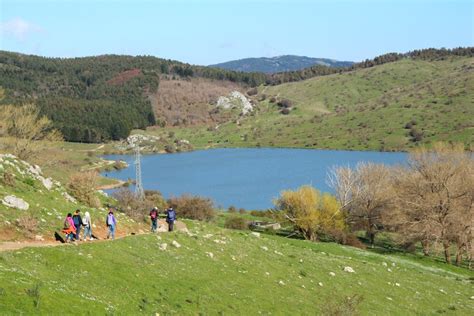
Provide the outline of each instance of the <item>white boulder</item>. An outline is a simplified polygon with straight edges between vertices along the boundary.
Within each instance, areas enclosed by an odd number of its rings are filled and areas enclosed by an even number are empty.
[[[344,272],[354,273],[355,272],[353,268],[349,266],[347,266],[343,268]]]
[[[22,210],[27,210],[29,209],[29,205],[27,202],[20,198],[18,198],[12,195],[11,195],[3,198],[2,203],[3,204],[8,207],[12,208],[16,208]]]

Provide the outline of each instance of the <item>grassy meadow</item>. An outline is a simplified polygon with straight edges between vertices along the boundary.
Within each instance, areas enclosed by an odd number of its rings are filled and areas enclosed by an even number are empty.
[[[0,312],[5,315],[22,313],[44,315],[60,313],[75,315],[104,314],[195,315],[235,314],[250,315],[288,314],[311,315],[323,313],[332,315],[340,311],[355,311],[365,314],[403,315],[428,314],[469,315],[474,309],[473,291],[474,274],[468,270],[438,263],[419,257],[404,255],[383,255],[330,243],[315,243],[267,235],[255,236],[248,232],[222,229],[214,225],[188,221],[189,232],[128,237],[111,242],[100,242],[49,248],[32,248],[0,253]],[[345,272],[344,267],[351,267],[355,272]]]
[[[265,95],[265,101],[256,101],[257,109],[250,116],[237,118],[229,122],[210,128],[203,126],[170,128],[165,131],[160,129],[150,129],[150,133],[167,139],[171,130],[174,138],[189,140],[195,148],[224,147],[285,147],[366,150],[389,150],[404,151],[421,144],[427,145],[437,141],[462,142],[468,147],[474,143],[474,98],[473,94],[474,78],[473,74],[474,64],[473,58],[448,57],[444,60],[428,61],[406,59],[373,67],[340,74],[318,77],[302,81],[274,86],[261,87],[255,101]],[[281,114],[276,102],[269,102],[273,96],[278,100],[288,99],[294,104],[289,115]],[[416,140],[409,134],[412,130],[420,135],[420,139]]]

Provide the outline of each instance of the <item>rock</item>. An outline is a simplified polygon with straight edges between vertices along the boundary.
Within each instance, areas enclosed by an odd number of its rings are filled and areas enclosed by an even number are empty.
[[[324,285],[322,284],[324,283],[320,282],[317,284],[321,287]]]
[[[387,267],[387,263],[386,262],[382,262],[382,265],[385,267]]]
[[[159,248],[160,250],[165,251],[166,250],[168,245],[166,244],[168,243],[163,243],[161,244],[160,244]]]
[[[220,107],[226,109],[230,109],[236,107],[241,109],[241,115],[245,115],[252,111],[253,107],[250,101],[241,93],[237,91],[233,91],[230,95],[226,96],[222,96],[218,98],[216,107]]]
[[[68,201],[72,203],[76,203],[76,199],[70,195],[66,192],[62,192],[62,196]]]
[[[400,284],[398,283],[396,283],[394,284],[398,287],[400,287]]]
[[[12,195],[11,195],[3,198],[2,203],[3,204],[8,207],[12,208],[16,208],[22,210],[27,210],[29,209],[29,205],[27,202],[20,198],[18,198]]]
[[[334,277],[336,274],[333,272],[329,272],[329,275]]]
[[[261,246],[261,249],[265,251],[268,251],[268,247],[264,246]]]
[[[283,256],[283,253],[280,252],[276,250],[273,252],[278,255]]]
[[[202,237],[207,239],[213,237],[213,234],[207,234]]]
[[[470,299],[473,300],[474,300],[474,296],[471,296]]]
[[[389,300],[391,301],[394,300],[390,297],[385,297]]]
[[[177,241],[173,240],[172,243],[173,246],[177,248],[180,248],[181,246]]]
[[[270,274],[269,272],[265,272],[265,273],[268,277]]]
[[[261,234],[258,232],[251,232],[250,235],[254,237],[260,238]]]
[[[284,281],[280,280],[278,283],[278,284],[283,285],[285,285]]]
[[[352,267],[348,266],[347,266],[343,268],[344,272],[355,273],[354,269]]]
[[[206,255],[210,257],[210,258],[214,258],[214,254],[211,252],[206,252]]]
[[[392,271],[389,267],[387,270],[388,272],[392,272]]]
[[[44,240],[43,236],[39,235],[35,235],[35,240],[38,241],[44,241]]]
[[[38,176],[38,178],[42,183],[44,187],[48,190],[51,190],[53,186],[53,182],[51,178],[45,178],[41,176]]]
[[[300,258],[299,263],[303,263],[303,259],[301,259]]]

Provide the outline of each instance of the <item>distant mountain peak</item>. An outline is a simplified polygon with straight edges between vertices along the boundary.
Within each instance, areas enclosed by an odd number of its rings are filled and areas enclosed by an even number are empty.
[[[351,66],[354,62],[346,61],[342,61],[326,58],[316,58],[304,56],[292,55],[278,55],[280,56],[268,57],[259,57],[247,58],[210,65],[212,67],[244,72],[258,72],[271,73],[300,70],[316,65],[322,65],[332,67],[346,67]]]

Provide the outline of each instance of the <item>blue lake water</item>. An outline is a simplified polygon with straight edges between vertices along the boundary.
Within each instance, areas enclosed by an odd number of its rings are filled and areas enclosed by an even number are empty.
[[[144,189],[160,190],[166,198],[187,193],[211,198],[217,206],[226,208],[232,205],[238,208],[253,209],[265,209],[273,206],[272,200],[277,197],[282,190],[293,189],[305,184],[310,184],[322,191],[331,192],[326,182],[328,170],[333,166],[353,166],[361,161],[380,163],[390,165],[406,163],[407,153],[370,152],[296,149],[264,149],[219,149],[205,150],[183,153],[147,155],[142,155],[142,177]],[[103,175],[124,180],[135,178],[134,155],[107,155],[105,159],[116,160],[125,160],[130,166],[126,169],[118,171],[103,173]]]

